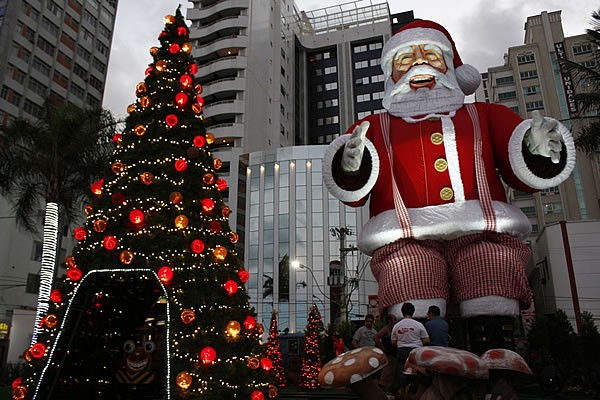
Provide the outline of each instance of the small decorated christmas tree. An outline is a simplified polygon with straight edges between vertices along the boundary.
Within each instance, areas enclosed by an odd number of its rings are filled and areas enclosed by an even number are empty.
[[[165,29],[159,35],[160,46],[149,49],[154,61],[146,69],[146,78],[136,86],[137,101],[129,107],[125,129],[113,139],[117,147],[103,179],[91,185],[96,201],[86,208],[87,222],[73,231],[78,244],[65,261],[66,275],[52,292],[50,311],[43,319],[40,337],[25,353],[27,363],[23,376],[13,383],[13,399],[93,399],[142,398],[220,400],[225,399],[260,400],[277,397],[277,387],[268,383],[267,368],[259,341],[262,327],[256,323],[244,285],[249,278],[236,253],[237,234],[228,226],[229,207],[224,203],[222,194],[228,184],[217,175],[222,163],[209,152],[215,137],[204,128],[202,86],[193,82],[198,69],[191,55],[188,26],[178,8],[175,16],[165,16]]]
[[[270,325],[268,341],[267,342],[266,355],[272,362],[273,367],[269,370],[276,384],[283,389],[286,385],[285,371],[282,364],[282,357],[278,327],[277,318],[277,311],[273,309]]]
[[[308,390],[315,390],[319,388],[318,375],[321,369],[321,365],[319,343],[319,334],[323,329],[323,325],[321,316],[317,306],[313,304],[309,313],[307,327],[305,333],[305,338],[303,355],[301,373],[299,387]]]

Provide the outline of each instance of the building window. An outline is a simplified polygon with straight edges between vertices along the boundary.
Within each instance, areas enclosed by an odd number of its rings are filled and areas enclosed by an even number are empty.
[[[384,92],[382,91],[380,92],[376,92],[372,94],[372,99],[375,100],[379,100],[383,98],[384,96]]]
[[[335,66],[331,66],[333,67],[327,67],[324,69],[324,73],[325,75],[330,74],[336,73],[337,71],[337,67]]]
[[[12,47],[12,51],[17,57],[18,58],[26,62],[28,64],[31,58],[31,52],[23,47],[15,43]]]
[[[73,71],[75,75],[79,76],[81,79],[86,80],[87,78],[87,71],[80,65],[76,63],[75,63],[73,67]]]
[[[38,274],[33,274],[29,273],[27,277],[27,279],[25,291],[27,293],[34,294],[38,294],[40,285],[40,275]]]
[[[107,56],[109,52],[109,48],[105,45],[98,41],[97,40],[95,47],[98,52],[102,54]]]
[[[338,87],[337,82],[332,82],[334,83],[329,83],[325,84],[325,90],[327,91],[336,90]]]
[[[371,96],[368,92],[367,94],[362,94],[357,96],[357,103],[366,102],[371,100]]]
[[[42,17],[41,27],[56,37],[58,36],[60,30],[58,26],[51,21],[46,17]]]
[[[7,101],[8,102],[18,107],[19,107],[21,102],[22,96],[21,94],[6,86],[3,86],[0,92],[0,97]]]
[[[70,92],[80,99],[82,99],[84,98],[85,90],[80,86],[73,82],[71,82],[70,85]]]
[[[369,62],[365,60],[366,61],[361,61],[355,62],[355,69],[359,69],[366,68],[369,66]]]
[[[358,86],[369,84],[369,77],[364,77],[362,78],[358,78],[355,80],[355,84]]]
[[[33,6],[26,1],[22,1],[21,4],[21,11],[26,15],[37,22],[39,18],[40,12],[34,8],[33,7]]]
[[[543,101],[540,100],[540,101],[527,102],[526,105],[526,110],[529,111],[543,109],[544,107]]]
[[[83,18],[83,19],[93,26],[96,27],[97,23],[97,18],[92,15],[89,11],[85,10],[84,9]]]
[[[77,54],[77,55],[81,56],[84,60],[89,62],[91,58],[91,52],[90,52],[83,47],[79,45],[78,44],[76,52]]]
[[[525,54],[523,55],[518,55],[517,58],[517,63],[520,64],[524,64],[531,63],[535,62],[534,54]]]
[[[383,46],[382,42],[375,42],[377,43],[373,43],[369,44],[369,50],[374,50],[381,49]]]
[[[34,261],[41,261],[42,257],[42,242],[38,241],[34,241],[33,243],[31,256],[31,260]]]
[[[24,83],[26,74],[21,70],[17,67],[11,64],[8,64],[8,69],[13,80],[14,80],[22,84]]]
[[[590,43],[581,43],[573,46],[573,51],[574,55],[578,55],[590,53],[592,52],[592,44]]]
[[[111,33],[110,29],[105,26],[101,23],[100,25],[99,23],[99,30],[101,35],[110,40],[111,37]]]
[[[527,71],[524,71],[520,73],[520,76],[522,80],[524,80],[533,79],[538,77],[537,71],[535,70],[531,70]]]
[[[536,210],[534,206],[530,206],[526,207],[521,207],[521,211],[527,216],[535,216],[536,214]]]
[[[92,64],[95,69],[104,74],[106,70],[106,64],[99,60],[98,58],[94,57],[93,60]]]
[[[544,214],[549,214],[562,213],[562,204],[560,203],[546,203],[548,204],[544,204]]]
[[[357,115],[357,119],[359,120],[363,119],[368,116],[372,114],[371,111],[365,111],[363,112],[359,112]]]
[[[543,196],[556,195],[560,194],[560,190],[558,186],[554,186],[554,187],[544,189],[540,191],[542,197]]]
[[[103,87],[102,81],[93,76],[90,76],[89,80],[89,84],[93,87],[97,89],[98,91],[102,91]]]
[[[499,100],[502,101],[506,100],[515,99],[516,97],[516,91],[508,91],[510,92],[499,93],[498,96]]]
[[[500,77],[496,78],[496,83],[499,87],[500,85],[513,84],[514,82],[514,80],[512,76],[509,76],[505,77]]]
[[[72,62],[71,58],[61,51],[59,49],[57,57],[57,62],[58,62],[64,66],[69,69],[71,69],[72,63]]]
[[[531,86],[523,87],[525,95],[533,95],[541,93],[541,87],[538,85],[535,85]]]
[[[44,115],[43,114],[44,111],[42,106],[40,106],[29,99],[26,99],[24,103],[23,110],[27,113],[35,117],[36,118],[40,118]]]
[[[40,36],[37,40],[37,46],[49,55],[53,57],[55,53],[56,47],[49,42],[47,40]]]
[[[369,62],[370,66],[377,66],[381,64],[381,62],[380,58],[375,58],[377,59],[371,59]]]
[[[60,39],[61,43],[65,44],[69,49],[74,50],[75,50],[75,39],[71,38],[70,36],[63,32]]]
[[[68,79],[66,76],[59,72],[55,70],[54,73],[53,78],[54,82],[55,82],[61,86],[66,89],[68,88]]]
[[[595,69],[597,64],[595,60],[589,60],[579,63],[583,66],[590,69]]]
[[[88,93],[86,97],[86,104],[93,108],[99,108],[100,106],[100,100],[95,97],[91,94]]]
[[[371,77],[371,83],[385,82],[385,76],[383,74],[379,74]]]
[[[519,107],[517,106],[513,106],[508,108],[512,109],[511,110],[517,114],[519,114],[520,110],[519,112]]]
[[[48,1],[47,4],[47,8],[50,12],[56,16],[60,16],[62,10],[60,6],[59,6],[53,1]]]
[[[367,50],[367,45],[359,45],[354,47],[354,53],[359,53],[366,52]]]
[[[29,78],[28,87],[29,89],[39,95],[40,97],[45,98],[47,95],[48,91],[48,87],[39,81],[32,77]]]

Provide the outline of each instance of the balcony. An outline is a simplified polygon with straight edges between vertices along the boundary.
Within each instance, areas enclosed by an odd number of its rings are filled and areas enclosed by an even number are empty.
[[[243,114],[245,110],[245,100],[234,99],[236,100],[225,100],[207,104],[204,106],[203,113],[206,119],[215,117],[219,115],[234,114]]]
[[[239,138],[243,137],[244,133],[244,125],[241,123],[225,123],[221,124],[218,124],[207,127],[207,131],[213,133],[215,136],[215,138],[219,138],[232,137]]]
[[[238,49],[243,48],[247,48],[249,44],[249,39],[247,35],[232,35],[225,37],[219,38],[211,42],[201,45],[194,45],[193,57],[199,58],[208,57],[211,53],[215,53],[226,56],[227,55],[237,53]]]
[[[207,25],[203,25],[193,30],[190,37],[191,39],[206,38],[210,38],[211,35],[219,34],[219,36],[228,36],[237,33],[242,29],[248,27],[249,20],[247,16],[232,16],[230,17],[222,18]]]
[[[205,8],[188,8],[186,18],[190,20],[200,20],[201,23],[205,23],[215,19],[215,15],[229,15],[232,13],[239,14],[241,10],[250,8],[249,7],[250,0],[228,0],[217,2]]]
[[[203,85],[203,96],[206,98],[212,95],[219,94],[225,94],[225,97],[230,97],[233,92],[238,92],[246,90],[246,79],[237,77],[238,78],[232,77],[234,78],[226,78],[214,81]]]
[[[221,57],[209,62],[199,65],[199,72],[198,74],[202,81],[206,82],[213,79],[217,79],[221,76],[228,74],[233,70],[243,70],[247,68],[247,58],[243,56],[230,56],[228,57]]]

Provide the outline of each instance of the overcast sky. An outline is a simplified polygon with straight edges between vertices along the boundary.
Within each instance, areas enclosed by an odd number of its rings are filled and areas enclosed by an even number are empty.
[[[451,34],[464,63],[472,64],[481,71],[486,71],[490,67],[503,65],[503,54],[511,47],[523,44],[524,36],[524,25],[528,16],[536,15],[544,11],[553,11],[562,10],[562,23],[565,36],[572,36],[585,33],[585,29],[590,28],[591,13],[599,8],[597,1],[585,0],[508,0],[498,1],[480,0],[460,1],[438,0],[418,1],[388,0],[392,13],[413,10],[415,18],[430,19],[443,25]],[[164,25],[162,18],[168,14],[174,14],[178,5],[182,3],[182,13],[186,14],[185,9],[189,5],[183,0],[121,0],[119,3],[103,106],[118,116],[125,116],[127,105],[135,100],[135,85],[143,80],[145,67],[152,61],[148,49],[159,44],[157,38]],[[348,0],[295,0],[301,10],[314,10],[325,7],[348,3]]]

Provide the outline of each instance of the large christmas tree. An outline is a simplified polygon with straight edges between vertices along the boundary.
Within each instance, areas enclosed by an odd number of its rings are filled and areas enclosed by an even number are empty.
[[[129,107],[125,130],[114,137],[116,151],[103,179],[90,185],[96,201],[86,208],[86,223],[73,231],[78,244],[65,261],[66,275],[52,292],[50,310],[42,322],[43,329],[37,342],[24,353],[27,363],[23,376],[13,383],[13,399],[204,399],[237,399],[260,400],[277,395],[277,388],[267,383],[267,374],[261,366],[262,349],[259,343],[259,332],[244,285],[248,277],[236,254],[238,236],[228,225],[229,209],[221,196],[227,185],[217,174],[222,162],[211,155],[210,146],[215,137],[204,129],[202,86],[193,82],[198,69],[191,56],[188,28],[178,8],[175,16],[165,16],[165,29],[159,35],[160,46],[149,49],[154,61],[146,69],[146,78],[136,86],[137,101]]]

